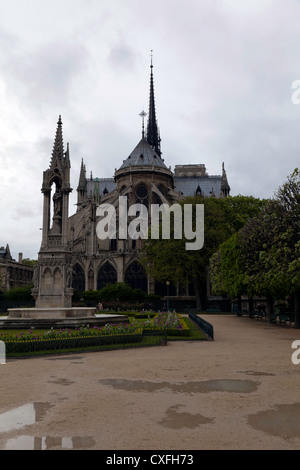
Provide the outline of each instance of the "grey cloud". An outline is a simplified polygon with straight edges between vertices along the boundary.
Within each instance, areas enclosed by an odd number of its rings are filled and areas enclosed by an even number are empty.
[[[138,57],[137,51],[136,47],[130,45],[123,36],[121,33],[117,39],[111,47],[107,58],[110,65],[118,72],[126,72],[130,71],[131,72],[136,68]]]
[[[34,50],[19,45],[18,41],[15,42],[16,46],[6,57],[4,74],[9,89],[23,99],[23,105],[26,104],[32,108],[36,107],[38,108],[44,105],[50,106],[54,103],[60,103],[68,101],[70,98],[74,81],[80,74],[84,74],[88,67],[89,54],[84,45],[70,39],[63,42],[59,41],[46,43],[35,47]]]

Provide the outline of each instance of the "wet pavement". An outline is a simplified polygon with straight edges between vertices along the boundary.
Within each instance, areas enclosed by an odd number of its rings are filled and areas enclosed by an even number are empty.
[[[300,337],[299,331],[291,328],[280,327],[232,316],[208,315],[204,318],[214,324],[215,342],[171,342],[166,346],[128,350],[85,353],[29,359],[7,359],[6,365],[0,365],[0,450],[53,450],[57,449],[74,450],[105,449],[109,450],[202,449],[300,449],[300,366],[291,361],[293,340]]]

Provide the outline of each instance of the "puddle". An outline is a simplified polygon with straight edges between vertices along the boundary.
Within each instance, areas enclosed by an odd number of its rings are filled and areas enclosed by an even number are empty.
[[[50,383],[57,384],[61,385],[68,386],[76,382],[74,382],[74,381],[63,378],[57,378],[55,379],[47,382]]]
[[[82,356],[66,356],[62,357],[49,357],[45,360],[50,361],[69,361],[74,360],[78,361],[84,359],[84,357]],[[74,361],[72,364],[76,364]],[[81,365],[81,362],[80,363]]]
[[[166,413],[166,417],[160,421],[160,424],[166,427],[174,429],[180,429],[185,427],[190,428],[195,428],[203,424],[211,423],[215,420],[205,417],[200,414],[192,414],[185,412],[177,412],[181,405],[176,405],[169,408]]]
[[[0,433],[10,432],[11,431],[20,429],[26,426],[29,426],[37,422],[41,421],[44,417],[46,413],[53,405],[46,403],[31,403],[9,411],[4,413],[0,414]]]
[[[259,382],[248,380],[221,379],[206,381],[178,383],[162,382],[154,382],[139,380],[115,379],[102,379],[99,383],[106,385],[122,390],[136,392],[152,392],[164,390],[170,390],[179,393],[202,393],[218,391],[225,392],[246,393],[250,393],[258,389]]]
[[[95,445],[95,440],[89,436],[81,437],[66,438],[56,437],[41,437],[28,436],[24,435],[13,439],[9,439],[6,443],[4,450],[42,450],[59,449],[64,450],[71,449],[76,450],[81,449],[85,450],[89,449]]]
[[[26,435],[23,435],[7,440],[4,449],[5,450],[46,450],[54,448],[59,449],[89,449],[95,445],[94,439],[88,436],[80,437],[60,438],[62,437],[37,437]],[[0,434],[16,431],[39,422],[43,420],[46,414],[54,405],[47,403],[31,403],[0,414]]]
[[[275,374],[262,371],[246,370],[244,371],[237,371],[240,373],[244,373],[248,375],[255,376],[275,376]]]
[[[289,405],[278,405],[275,409],[271,410],[262,411],[254,415],[248,416],[248,423],[254,428],[271,435],[278,436],[284,439],[289,439],[297,437],[300,437],[300,403],[297,403]]]

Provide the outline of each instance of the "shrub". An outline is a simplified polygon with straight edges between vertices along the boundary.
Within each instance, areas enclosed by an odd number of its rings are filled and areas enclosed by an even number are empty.
[[[8,291],[5,291],[2,296],[3,300],[9,300],[30,302],[33,298],[32,299],[31,291],[33,287],[33,285],[28,285],[28,286],[17,288],[13,288]]]

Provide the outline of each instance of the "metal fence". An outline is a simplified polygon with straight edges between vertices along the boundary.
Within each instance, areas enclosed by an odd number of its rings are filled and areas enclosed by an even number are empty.
[[[214,340],[214,332],[213,325],[212,325],[208,322],[202,318],[197,315],[193,313],[189,313],[189,317],[211,340]]]

